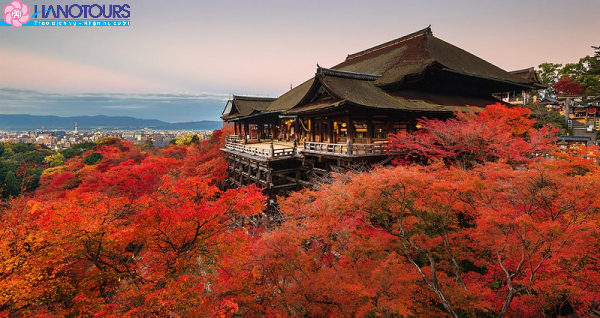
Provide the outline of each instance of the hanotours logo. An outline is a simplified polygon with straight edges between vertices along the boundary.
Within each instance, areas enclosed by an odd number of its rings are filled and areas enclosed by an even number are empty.
[[[0,25],[12,25],[15,29],[25,25],[28,26],[130,26],[131,7],[127,4],[114,4],[102,5],[96,4],[82,5],[78,4],[62,5],[48,5],[34,6],[34,14],[30,18],[29,14],[30,8],[19,0],[15,0],[10,4],[5,6],[4,11],[4,21],[0,21]]]
[[[8,25],[12,25],[14,28],[18,28],[29,21],[30,16],[29,15],[29,7],[21,2],[20,0],[16,0],[9,4],[4,7],[4,20]]]
[[[120,5],[100,5],[96,4],[88,5],[82,5],[75,4],[71,5],[51,5],[47,6],[42,4],[41,8],[42,18],[47,19],[51,13],[53,18],[71,18],[75,19],[80,18],[101,18],[124,19],[130,18],[130,7],[128,4]],[[35,6],[35,11],[38,12],[38,5]]]

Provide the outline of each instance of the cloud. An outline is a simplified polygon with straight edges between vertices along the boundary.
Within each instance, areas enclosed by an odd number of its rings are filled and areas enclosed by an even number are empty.
[[[0,68],[4,74],[11,74],[2,78],[5,86],[56,91],[124,91],[156,91],[166,87],[165,83],[122,71],[79,62],[60,57],[47,56],[37,51],[32,51],[3,47],[0,51]]]
[[[128,116],[149,119],[157,119],[169,122],[181,122],[205,120],[218,120],[222,110],[229,95],[220,93],[86,93],[76,94],[54,93],[48,93],[25,89],[5,88],[0,88],[0,114],[21,114],[66,116],[89,115]]]

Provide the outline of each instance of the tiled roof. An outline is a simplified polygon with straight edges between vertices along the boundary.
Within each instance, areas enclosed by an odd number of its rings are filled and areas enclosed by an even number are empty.
[[[349,56],[345,61],[333,67],[333,69],[381,75],[376,84],[383,86],[388,86],[400,83],[408,76],[422,74],[430,67],[435,65],[441,69],[448,69],[463,74],[519,84],[532,84],[529,80],[514,75],[466,51],[433,36],[430,27],[406,36]]]
[[[237,95],[233,95],[233,97],[230,101],[233,105],[231,111],[227,114],[223,114],[222,118],[225,120],[229,120],[235,118],[248,116],[258,112],[265,111],[271,102],[275,101],[277,98],[263,97],[243,96]]]
[[[515,90],[533,87],[531,80],[511,74],[472,54],[433,36],[432,29],[428,27],[405,36],[350,55],[341,63],[330,69],[318,66],[314,77],[287,92],[272,102],[251,100],[246,106],[243,99],[237,98],[235,105],[240,110],[235,116],[247,116],[255,114],[277,112],[285,114],[293,114],[351,105],[363,107],[412,111],[450,112],[466,105],[482,106],[499,101],[490,97],[481,97],[490,91],[498,89]],[[468,91],[459,92],[451,91],[429,91],[425,88],[418,91],[403,84],[407,78],[415,79],[419,76],[428,76],[430,70],[448,75],[441,80],[468,79],[463,85],[467,91],[473,83],[486,85],[487,89],[477,93]]]

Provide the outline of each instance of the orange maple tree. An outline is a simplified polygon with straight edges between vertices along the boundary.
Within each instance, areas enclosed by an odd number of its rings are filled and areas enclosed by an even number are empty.
[[[395,136],[390,149],[400,156],[397,167],[380,167],[366,173],[352,172],[336,175],[331,184],[321,184],[318,190],[307,189],[280,200],[279,206],[284,219],[280,226],[265,232],[253,245],[252,260],[237,274],[240,282],[237,287],[239,311],[250,316],[268,315],[275,316],[395,317],[399,316],[456,317],[519,317],[562,316],[586,312],[600,297],[600,282],[592,278],[598,275],[599,228],[598,151],[589,147],[568,153],[557,148],[551,129],[534,130],[527,110],[494,105],[479,113],[459,114],[456,119],[445,122],[424,119],[422,131],[414,135]]]
[[[423,119],[423,128],[414,135],[394,135],[389,149],[397,158],[395,167],[375,167],[367,173],[353,171],[332,174],[331,182],[290,194],[268,213],[280,214],[278,225],[262,222],[266,201],[259,188],[223,189],[227,166],[220,150],[227,132],[216,131],[211,139],[185,146],[172,145],[161,149],[146,149],[114,139],[101,140],[90,150],[44,172],[37,191],[0,204],[0,317],[94,316],[99,317],[563,317],[586,313],[600,298],[600,193],[599,149],[593,148],[562,150],[556,147],[551,128],[534,129],[527,110],[493,105],[480,112],[461,114],[446,122]]]
[[[225,175],[226,164],[218,149],[223,144],[224,132],[216,131],[210,140],[187,146],[171,146],[165,149],[143,150],[130,143],[111,138],[100,140],[91,151],[69,160],[64,166],[49,169],[43,176],[40,189],[33,196],[18,198],[2,211],[0,253],[0,311],[11,316],[76,316],[87,315],[102,316],[207,316],[230,315],[237,311],[236,305],[220,292],[220,263],[233,249],[241,251],[250,241],[247,219],[258,215],[264,210],[264,198],[257,187],[227,190],[219,188]]]

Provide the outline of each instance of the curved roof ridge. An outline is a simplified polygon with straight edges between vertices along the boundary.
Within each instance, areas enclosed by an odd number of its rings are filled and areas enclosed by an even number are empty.
[[[246,100],[257,101],[272,101],[276,99],[276,97],[258,96],[237,95],[236,95],[232,95],[232,99]]]
[[[381,76],[379,75],[371,74],[355,72],[339,70],[330,69],[321,67],[317,65],[318,69],[317,70],[317,75],[330,76],[362,80],[373,81],[377,80]]]
[[[357,57],[377,51],[396,44],[406,41],[418,36],[427,35],[433,35],[431,28],[431,24],[428,27],[399,38],[395,39],[373,47],[361,51],[356,53],[350,54],[347,56],[346,61],[353,59]]]
[[[518,73],[521,73],[534,71],[534,67],[530,67],[522,69],[521,69],[510,71],[508,72],[512,74]]]

